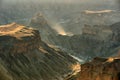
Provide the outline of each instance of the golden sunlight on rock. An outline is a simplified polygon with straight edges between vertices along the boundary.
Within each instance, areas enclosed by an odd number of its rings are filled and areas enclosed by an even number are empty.
[[[74,72],[73,72],[64,79],[66,80],[76,80],[76,79],[78,75],[81,70],[81,68],[80,63],[75,63],[77,64],[73,64],[71,67]]]
[[[111,57],[109,58],[108,58],[107,62],[113,62],[114,60],[115,59]]]
[[[78,63],[74,65],[72,65],[73,72],[74,71],[76,72],[74,74],[78,73],[79,71],[80,73],[81,68],[79,63]]]
[[[85,10],[85,13],[88,14],[96,14],[105,13],[109,13],[114,11],[112,10],[107,10],[95,11]]]
[[[14,33],[22,29],[24,26],[19,25],[15,23],[10,23],[12,24],[4,25],[0,26],[0,34],[5,34]]]
[[[120,80],[120,67],[119,69],[120,63],[120,59],[118,58],[107,58],[109,59],[103,58],[96,58],[92,61],[81,65],[81,70],[79,74],[77,79],[73,79],[76,80]]]

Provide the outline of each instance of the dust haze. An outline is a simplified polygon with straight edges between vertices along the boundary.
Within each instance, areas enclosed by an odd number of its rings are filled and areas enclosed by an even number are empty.
[[[120,9],[120,0],[117,0],[116,2],[118,6],[119,11]]]
[[[71,0],[0,0],[0,8],[1,14],[0,12],[1,17],[1,21],[0,24],[5,24],[13,22],[19,22],[17,23],[27,24],[30,19],[34,16],[34,14],[38,13],[42,13],[47,20],[47,21],[51,23],[55,23],[54,25],[58,24],[62,27],[59,29],[65,29],[65,33],[67,30],[67,32],[71,31],[76,32],[78,32],[82,29],[80,28],[72,28],[72,31],[71,28],[73,26],[82,26],[84,25],[80,18],[80,22],[76,21],[77,18],[82,16],[81,13],[82,12],[85,10],[97,11],[106,10],[120,10],[118,9],[119,4],[118,4],[120,1],[108,0],[73,0],[75,1]],[[89,22],[84,22],[88,24],[89,24]],[[75,23],[79,22],[78,23],[78,24]],[[91,25],[92,23],[90,21]],[[55,29],[57,29],[56,27]],[[77,30],[74,30],[75,29]]]

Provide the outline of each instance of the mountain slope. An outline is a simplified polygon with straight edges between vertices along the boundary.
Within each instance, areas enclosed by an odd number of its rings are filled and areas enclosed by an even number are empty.
[[[61,50],[49,47],[49,46],[42,41],[41,40],[39,33],[40,32],[31,28],[27,28],[21,25],[15,24],[17,23],[11,23],[13,24],[4,25],[0,26],[0,72],[1,70],[0,75],[0,80],[63,80],[65,77],[73,72],[72,66],[78,64],[76,60],[71,57],[66,53],[61,51]]]

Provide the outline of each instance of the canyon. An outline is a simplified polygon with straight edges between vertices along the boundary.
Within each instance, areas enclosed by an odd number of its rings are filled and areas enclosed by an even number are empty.
[[[68,75],[72,74],[75,70],[72,66],[78,65],[79,64],[77,60],[76,60],[70,56],[65,52],[64,52],[59,49],[54,47],[55,48],[50,47],[45,43],[41,40],[41,38],[39,34],[39,31],[31,28],[28,28],[24,26],[14,23],[10,23],[12,24],[4,25],[0,26],[0,80],[62,80]]]
[[[119,68],[120,63],[119,52],[120,48],[119,41],[119,22],[114,24],[110,26],[102,25],[95,25],[93,26],[89,25],[85,25],[82,30],[82,34],[80,35],[67,35],[69,34],[64,35],[60,34],[53,28],[51,28],[47,21],[43,16],[42,14],[37,14],[36,16],[32,18],[28,26],[24,26],[16,23],[13,23],[5,25],[1,25],[0,28],[0,80],[119,80],[120,69]],[[98,58],[101,57],[103,58]]]
[[[94,0],[92,1],[88,0],[84,1],[76,0],[75,1],[69,0],[64,1],[64,0],[59,1],[53,0],[50,1],[46,0],[35,1],[31,0],[27,1],[28,0],[10,0],[12,1],[6,0],[0,0],[0,80],[120,80],[120,68],[119,70],[120,62],[120,17],[120,12],[117,5],[119,5],[112,0],[104,0],[100,1]]]
[[[68,54],[73,55],[85,61],[87,61],[91,60],[95,57],[109,57],[114,56],[118,53],[120,48],[118,47],[120,46],[119,41],[119,28],[118,30],[119,23],[115,23],[115,24],[108,26],[110,25],[87,25],[85,24],[81,31],[82,31],[82,34],[70,34],[63,30],[58,30],[61,31],[61,35],[60,32],[58,32],[48,24],[48,22],[44,17],[42,14],[36,14],[31,20],[29,24],[29,27],[32,27],[38,29],[40,31],[43,41],[50,45],[53,45],[63,50],[64,51],[68,52]],[[64,33],[66,34],[62,34],[62,32],[66,32]],[[57,28],[57,26],[55,27]],[[59,26],[58,28],[59,29]]]

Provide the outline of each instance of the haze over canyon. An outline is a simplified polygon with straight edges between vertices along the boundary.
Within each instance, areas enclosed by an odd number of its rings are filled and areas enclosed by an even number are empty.
[[[120,80],[120,34],[120,0],[0,0],[0,80]]]

